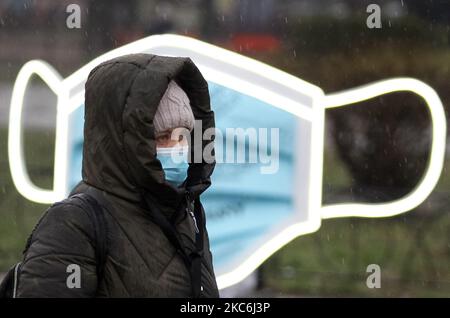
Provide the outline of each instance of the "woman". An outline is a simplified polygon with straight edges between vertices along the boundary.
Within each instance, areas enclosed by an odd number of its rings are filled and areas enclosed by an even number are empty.
[[[96,252],[96,234],[92,219],[72,197],[51,207],[42,218],[32,235],[21,266],[17,297],[219,297],[214,274],[204,213],[199,195],[209,187],[214,164],[208,161],[187,164],[186,159],[196,149],[203,150],[212,140],[203,140],[197,145],[177,130],[193,134],[193,130],[214,128],[214,115],[210,108],[210,100],[207,83],[190,58],[160,56],[147,54],[134,54],[121,57],[102,63],[90,72],[85,89],[85,116],[82,179],[70,195],[87,193],[95,197],[103,208],[107,232],[107,253],[100,275]],[[67,280],[77,273],[81,275],[74,285]],[[172,160],[172,153],[177,153],[183,160]],[[194,127],[194,119],[202,125]]]

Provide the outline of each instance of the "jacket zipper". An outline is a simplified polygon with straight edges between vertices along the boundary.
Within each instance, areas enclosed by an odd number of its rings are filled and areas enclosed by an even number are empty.
[[[186,193],[186,200],[187,204],[186,211],[191,217],[193,221],[195,229],[195,231],[198,235],[199,231],[199,230],[196,218],[192,207],[193,203],[191,200],[190,192],[188,190]]]

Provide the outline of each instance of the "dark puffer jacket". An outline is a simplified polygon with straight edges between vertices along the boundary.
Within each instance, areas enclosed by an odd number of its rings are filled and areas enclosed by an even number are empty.
[[[199,198],[209,185],[214,163],[190,163],[187,181],[180,188],[175,188],[165,181],[163,170],[157,158],[153,124],[152,120],[160,100],[172,78],[182,87],[189,97],[195,118],[203,123],[193,129],[203,130],[214,127],[214,115],[210,108],[210,100],[207,83],[190,58],[161,56],[146,54],[132,54],[104,62],[91,71],[86,83],[85,98],[85,116],[82,181],[71,193],[85,192],[90,186],[98,189],[113,208],[105,214],[108,227],[108,254],[104,269],[104,277],[97,283],[94,228],[91,218],[81,209],[69,202],[51,207],[42,218],[31,239],[31,246],[25,254],[19,280],[18,297],[191,297],[191,281],[189,272],[180,255],[158,225],[153,222],[150,215],[154,209],[173,219],[182,238],[184,249],[193,249],[195,242],[195,230],[192,219],[183,214],[187,191],[192,198]],[[213,269],[206,225],[203,221],[204,245],[202,263],[201,282],[204,297],[219,297]],[[81,269],[81,288],[68,288],[66,282],[69,275],[67,269],[70,264],[78,264]],[[192,152],[204,149],[212,141],[204,140],[190,148]]]

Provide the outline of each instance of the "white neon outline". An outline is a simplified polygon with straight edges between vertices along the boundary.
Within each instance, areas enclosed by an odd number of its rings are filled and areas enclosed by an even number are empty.
[[[314,176],[309,179],[309,220],[290,225],[262,245],[237,267],[217,277],[218,287],[222,289],[238,283],[244,279],[277,250],[300,235],[311,233],[318,230],[321,218],[326,218],[347,216],[380,217],[395,215],[410,210],[422,202],[433,189],[437,182],[443,166],[446,134],[446,123],[442,103],[434,90],[424,83],[415,79],[405,78],[390,79],[350,90],[325,96],[320,88],[296,77],[261,62],[192,38],[170,34],[150,36],[109,52],[93,60],[62,81],[56,70],[43,61],[31,61],[24,65],[19,74],[14,86],[10,117],[8,143],[8,151],[13,182],[20,193],[25,197],[35,202],[50,203],[63,199],[67,193],[67,156],[68,116],[83,103],[84,91],[70,92],[85,81],[91,69],[102,62],[126,54],[152,51],[158,48],[170,48],[190,51],[223,61],[239,68],[274,81],[299,92],[307,92],[313,99],[312,107],[308,108],[294,100],[263,87],[244,81],[240,78],[195,62],[206,79],[264,101],[302,118],[313,122],[309,174]],[[424,98],[431,113],[433,126],[433,138],[429,166],[421,182],[412,193],[397,201],[380,204],[345,204],[322,206],[321,201],[323,162],[324,124],[324,112],[326,108],[338,107],[364,100],[386,93],[405,90],[413,92]],[[38,74],[58,96],[57,117],[57,129],[55,151],[55,179],[53,190],[42,190],[32,184],[27,174],[23,159],[20,122],[25,91],[29,78],[34,73]]]
[[[323,219],[352,216],[361,217],[387,217],[397,215],[410,210],[414,208],[424,201],[432,191],[439,179],[444,163],[446,140],[446,119],[444,109],[441,100],[435,91],[428,85],[418,80],[410,78],[396,78],[373,83],[368,85],[325,96],[324,101],[325,108],[334,108],[359,102],[373,98],[383,94],[402,91],[409,91],[421,96],[424,100],[430,112],[432,123],[432,139],[431,150],[428,165],[422,179],[412,192],[397,200],[385,203],[375,204],[340,204],[323,206],[321,214]]]
[[[64,198],[65,178],[54,178],[54,186],[53,190],[43,190],[33,184],[30,179],[26,168],[22,144],[23,142],[21,125],[23,106],[23,102],[27,85],[33,74],[38,75],[58,97],[57,114],[57,125],[55,147],[55,160],[54,175],[64,175],[66,169],[65,162],[59,161],[57,154],[64,150],[64,135],[66,131],[66,125],[62,124],[65,118],[64,113],[64,109],[60,103],[61,98],[65,93],[65,89],[62,83],[62,79],[52,66],[43,61],[38,60],[34,60],[25,64],[19,72],[13,88],[10,107],[8,135],[8,154],[12,179],[19,193],[31,201],[47,203],[54,202],[56,198]]]
[[[277,82],[281,83],[285,86],[297,91],[303,90],[310,91],[310,95],[318,96],[323,95],[323,91],[318,87],[288,73],[282,71],[264,63],[202,41],[189,37],[172,34],[166,34],[162,35],[154,35],[141,39],[108,52],[93,60],[75,72],[63,81],[67,87],[75,87],[81,80],[86,78],[91,69],[103,62],[126,54],[150,51],[156,48],[163,47],[178,48],[202,54],[218,60],[225,60],[229,64],[239,68]],[[231,77],[227,74],[204,66],[198,66],[202,72],[209,73],[209,79],[219,84],[226,83],[228,87],[240,92],[244,90],[247,95],[272,103],[277,107],[297,115],[302,118],[309,119],[310,110],[304,107],[294,100],[289,100],[275,92],[269,91],[263,87],[244,82],[244,84],[239,77]],[[241,84],[251,85],[251,88],[245,88]],[[70,112],[74,110],[71,106]]]

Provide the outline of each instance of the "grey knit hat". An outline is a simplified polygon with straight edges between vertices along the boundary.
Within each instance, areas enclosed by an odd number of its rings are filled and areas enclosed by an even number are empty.
[[[178,127],[183,127],[192,130],[194,126],[195,119],[191,108],[189,99],[186,94],[174,80],[170,81],[167,89],[161,100],[154,118],[155,136],[161,135],[160,134]]]

